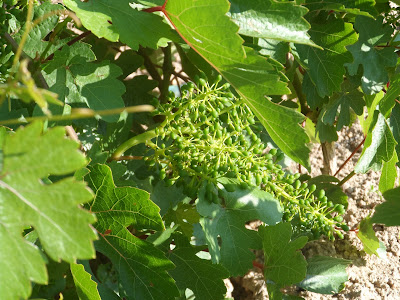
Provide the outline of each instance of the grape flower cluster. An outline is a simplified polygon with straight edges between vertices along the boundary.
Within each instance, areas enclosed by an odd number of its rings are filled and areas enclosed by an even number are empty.
[[[154,131],[155,141],[146,141],[150,149],[144,158],[147,164],[159,170],[159,175],[168,185],[179,184],[183,185],[187,194],[195,197],[201,184],[206,180],[206,198],[213,202],[221,204],[217,186],[218,178],[224,177],[233,178],[244,188],[249,186],[261,188],[273,194],[281,203],[284,209],[284,221],[296,221],[299,231],[311,233],[315,239],[323,234],[334,240],[334,234],[342,238],[342,231],[349,228],[343,223],[344,205],[334,204],[328,200],[324,190],[316,191],[318,187],[299,181],[300,174],[291,174],[284,171],[278,161],[283,158],[283,153],[276,149],[266,150],[266,146],[255,129],[256,119],[249,107],[242,100],[231,93],[229,83],[219,85],[220,77],[211,85],[201,77],[196,84],[189,83],[182,88],[182,97],[171,97],[168,103],[158,104],[155,114],[164,116],[164,120]]]

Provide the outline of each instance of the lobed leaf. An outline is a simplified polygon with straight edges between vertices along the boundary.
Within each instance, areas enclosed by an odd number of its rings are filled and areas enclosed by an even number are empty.
[[[83,182],[77,182],[70,176],[53,183],[47,179],[49,175],[67,175],[85,166],[86,160],[83,154],[78,151],[78,143],[65,138],[65,130],[61,127],[57,127],[46,132],[42,132],[42,123],[37,122],[6,136],[3,141],[2,151],[3,165],[0,176],[0,242],[2,246],[0,250],[0,295],[6,299],[28,298],[31,292],[30,280],[42,284],[46,284],[47,276],[44,257],[37,247],[24,239],[21,235],[23,229],[32,226],[37,234],[44,250],[51,259],[55,261],[63,260],[72,263],[78,258],[93,258],[95,253],[93,243],[96,236],[90,225],[96,220],[93,215],[81,209],[78,205],[92,200],[92,194]]]
[[[115,187],[110,168],[105,165],[96,165],[89,168],[90,172],[87,176],[87,180],[96,195],[89,209],[96,214],[98,221],[94,226],[100,235],[100,240],[95,243],[96,250],[107,256],[111,261],[118,272],[120,288],[120,294],[129,299],[173,299],[179,294],[174,282],[166,272],[174,267],[173,263],[165,257],[163,253],[148,242],[140,239],[132,234],[126,227],[130,226],[137,230],[147,229],[156,230],[163,230],[164,226],[157,206],[151,201],[147,192],[136,188],[128,187]]]
[[[129,46],[134,50],[138,50],[139,46],[154,48],[163,47],[167,46],[168,41],[175,39],[173,33],[168,25],[164,23],[161,17],[159,16],[139,11],[131,5],[132,1],[128,0],[111,1],[105,0],[91,0],[83,2],[79,0],[65,0],[64,3],[68,8],[74,11],[81,20],[82,24],[100,38],[105,38],[111,41],[115,42],[119,40]]]
[[[312,40],[317,44],[323,48],[323,50],[304,45],[296,45],[297,54],[302,64],[306,69],[311,81],[315,84],[319,97],[331,96],[335,91],[339,91],[344,78],[345,72],[344,64],[351,62],[352,58],[350,53],[345,47],[352,44],[357,40],[357,36],[350,23],[346,23],[341,19],[337,19],[325,24],[313,24],[310,33]]]
[[[229,273],[225,268],[220,265],[214,264],[209,260],[199,258],[196,254],[204,247],[194,247],[184,238],[175,235],[174,239],[176,246],[174,249],[168,252],[168,257],[176,266],[176,268],[170,271],[171,276],[176,280],[178,287],[184,290],[188,288],[192,290],[197,299],[201,300],[216,299],[223,299],[226,292],[226,288],[222,279],[229,277]]]
[[[262,240],[264,252],[264,275],[267,280],[271,280],[281,286],[285,286],[299,282],[305,278],[306,274],[307,262],[299,250],[299,249],[303,248],[307,241],[307,237],[303,236],[291,241],[292,232],[291,223],[279,223],[274,226],[262,226],[258,229]]]
[[[386,68],[395,66],[397,61],[397,56],[394,51],[395,49],[390,47],[381,49],[377,49],[376,46],[384,44],[390,41],[393,30],[389,24],[382,25],[382,17],[377,18],[376,20],[363,16],[357,16],[354,26],[359,33],[359,38],[357,42],[347,47],[352,54],[355,61],[346,65],[351,76],[358,73],[359,66],[363,66],[362,77],[362,88],[365,93],[370,95],[380,92],[389,80],[388,73]]]
[[[282,210],[278,201],[269,193],[256,189],[243,190],[238,188],[233,192],[229,192],[224,189],[223,196],[225,203],[225,207],[212,203],[206,198],[205,185],[199,191],[197,206],[198,211],[203,217],[200,222],[206,237],[212,259],[214,263],[220,263],[227,268],[232,276],[243,274],[251,268],[254,255],[249,249],[261,249],[261,241],[256,231],[246,229],[244,225],[247,222],[255,219],[259,219],[267,224],[274,224],[280,221],[282,217]],[[218,235],[221,239],[221,243],[219,246]]]

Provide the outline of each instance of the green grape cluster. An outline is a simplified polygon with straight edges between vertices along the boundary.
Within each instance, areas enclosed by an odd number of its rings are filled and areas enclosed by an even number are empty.
[[[343,205],[335,205],[327,199],[323,189],[316,194],[317,187],[306,183],[299,180],[300,174],[290,174],[282,170],[282,166],[278,163],[284,156],[280,150],[275,149],[265,152],[266,146],[255,130],[256,118],[248,106],[240,99],[231,94],[229,84],[219,85],[220,77],[211,85],[204,79],[199,79],[198,84],[188,83],[182,90],[183,97],[171,97],[169,102],[164,104],[158,104],[155,114],[164,116],[164,121],[154,130],[155,142],[147,141],[150,151],[145,155],[145,160],[148,165],[159,169],[160,178],[166,181],[167,185],[180,184],[184,187],[187,194],[195,196],[201,184],[205,181],[207,199],[219,204],[222,200],[218,194],[218,178],[225,177],[232,178],[239,182],[242,187],[257,186],[275,195],[284,208],[284,221],[291,221],[297,219],[298,226],[301,230],[313,233],[316,238],[322,234],[334,239],[334,233],[342,237],[341,231],[347,229],[342,217],[345,211]]]

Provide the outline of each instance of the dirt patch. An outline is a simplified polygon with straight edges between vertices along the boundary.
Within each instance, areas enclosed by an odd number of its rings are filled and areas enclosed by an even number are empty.
[[[333,242],[324,239],[310,242],[304,247],[303,252],[306,258],[318,255],[324,255],[351,260],[352,264],[347,269],[349,279],[344,290],[335,295],[322,295],[302,290],[294,287],[290,290],[291,294],[303,297],[304,299],[317,300],[335,299],[342,300],[346,299],[365,300],[400,300],[400,256],[399,227],[385,227],[381,225],[374,225],[377,237],[384,243],[387,248],[386,258],[382,259],[372,255],[367,255],[362,249],[362,245],[355,233],[350,231],[343,240],[337,240]],[[379,180],[379,174],[375,172],[370,172],[366,174],[357,174],[344,184],[343,188],[348,197],[349,204],[345,219],[350,228],[356,228],[361,220],[373,212],[375,206],[383,201],[382,197],[378,190]],[[260,269],[255,268],[243,277],[230,279],[234,289],[231,295],[236,299],[269,299],[262,273]],[[339,139],[336,145],[338,167],[346,160],[363,139],[363,134],[359,125],[355,123],[352,127],[339,132]],[[322,155],[321,148],[317,146],[313,149],[311,157],[312,171],[311,176],[321,175]],[[360,149],[338,175],[340,180],[352,171],[360,155]],[[262,251],[256,251],[258,258],[262,260]]]

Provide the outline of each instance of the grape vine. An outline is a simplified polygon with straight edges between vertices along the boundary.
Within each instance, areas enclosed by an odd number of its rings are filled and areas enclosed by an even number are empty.
[[[397,175],[400,151],[400,95],[398,7],[390,1],[328,1],[218,0],[119,1],[97,0],[0,0],[0,246],[0,299],[183,299],[228,299],[224,280],[244,275],[253,267],[262,272],[270,299],[284,299],[283,290],[299,297],[298,288],[323,294],[336,294],[342,291],[348,278],[346,268],[351,262],[343,258],[320,256],[305,258],[300,250],[309,242],[321,240],[334,246],[341,239],[359,238],[367,254],[383,255],[385,247],[375,234],[373,224],[399,226]],[[343,192],[352,177],[371,170],[380,171],[379,191],[386,201],[357,225],[347,214],[347,195]],[[338,169],[334,162],[334,145],[340,130],[360,122],[365,137]],[[312,177],[310,161],[311,142],[320,145],[324,159],[320,175]],[[361,146],[362,152],[354,168],[345,173]]]

